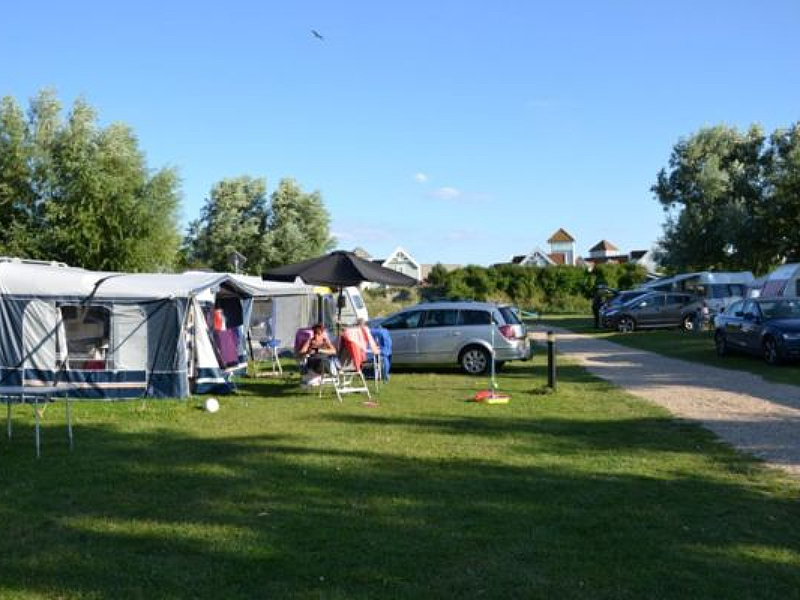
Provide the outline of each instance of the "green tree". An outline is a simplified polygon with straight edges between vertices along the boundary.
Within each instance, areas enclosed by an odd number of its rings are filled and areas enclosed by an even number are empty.
[[[190,222],[181,252],[181,260],[185,266],[202,266],[221,271],[231,270],[228,258],[234,250],[248,258],[243,268],[247,273],[260,274],[267,268],[294,262],[321,255],[332,248],[334,243],[329,232],[329,217],[319,192],[305,193],[292,179],[283,179],[267,201],[266,180],[243,176],[224,180],[214,185],[198,220]]]
[[[770,196],[767,213],[771,237],[776,246],[776,254],[791,261],[800,261],[800,122],[787,129],[777,131],[770,137],[770,148],[767,154],[767,189]]]
[[[426,279],[426,283],[433,288],[440,288],[444,286],[447,276],[447,269],[440,263],[436,263],[431,269]]]
[[[32,158],[32,146],[29,139],[28,129],[23,111],[12,98],[7,97],[0,100],[0,246],[6,254],[27,257],[32,245],[31,239],[35,228],[35,198],[31,176]]]
[[[186,266],[200,266],[222,271],[230,271],[229,256],[235,251],[248,258],[243,268],[248,272],[259,274],[263,264],[263,241],[267,218],[266,180],[242,176],[223,180],[214,184],[203,208],[199,219],[190,223],[182,249],[182,260]]]
[[[661,170],[652,189],[665,211],[666,217],[660,252],[662,264],[671,270],[742,269],[764,272],[779,259],[779,250],[772,237],[768,190],[764,184],[769,158],[763,132],[755,125],[744,134],[726,125],[703,129],[674,147],[669,162],[669,168]]]
[[[296,262],[324,254],[334,247],[335,242],[330,233],[330,218],[319,192],[305,193],[293,179],[285,178],[280,181],[277,188],[272,194],[266,224],[266,232],[263,243],[264,266],[269,267]]]
[[[21,256],[59,260],[77,266],[103,270],[163,270],[172,267],[178,243],[177,217],[179,206],[179,181],[174,170],[164,169],[151,174],[134,134],[126,125],[116,123],[104,128],[97,126],[96,111],[83,100],[76,101],[64,121],[60,119],[61,107],[53,92],[44,91],[31,101],[27,122],[21,119],[21,111],[13,99],[4,98],[0,107],[0,222],[3,232],[0,242],[0,252]]]

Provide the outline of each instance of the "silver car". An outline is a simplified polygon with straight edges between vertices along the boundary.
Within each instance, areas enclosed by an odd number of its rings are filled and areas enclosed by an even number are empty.
[[[492,347],[495,352],[495,365],[499,368],[505,361],[530,359],[531,353],[526,327],[520,320],[515,309],[511,306],[477,302],[459,301],[423,303],[404,309],[387,317],[371,321],[372,325],[383,327],[389,331],[392,341],[392,364],[403,365],[434,364],[458,364],[466,373],[475,375],[485,373],[491,365]]]

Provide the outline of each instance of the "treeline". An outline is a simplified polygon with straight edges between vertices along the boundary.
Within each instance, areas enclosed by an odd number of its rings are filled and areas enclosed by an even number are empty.
[[[600,284],[617,289],[629,289],[646,280],[646,271],[640,266],[632,264],[600,264],[590,271],[582,267],[572,266],[540,267],[524,266],[507,264],[490,267],[469,266],[448,272],[440,263],[432,268],[427,280],[427,285],[422,290],[422,294],[426,299],[445,298],[466,298],[483,301],[510,302],[524,309],[547,313],[588,312],[591,298]]]
[[[150,169],[132,130],[120,122],[101,127],[95,109],[82,99],[77,100],[65,114],[53,91],[43,91],[31,100],[26,112],[12,96],[0,99],[0,256],[53,260],[95,270],[122,271],[168,271],[202,267],[226,272],[231,269],[229,258],[234,251],[246,257],[244,271],[259,275],[265,268],[318,256],[335,245],[329,230],[330,218],[319,192],[306,193],[293,179],[283,178],[269,195],[264,179],[245,176],[226,179],[213,185],[198,218],[191,222],[185,234],[180,231],[181,194],[179,173],[173,168]]]

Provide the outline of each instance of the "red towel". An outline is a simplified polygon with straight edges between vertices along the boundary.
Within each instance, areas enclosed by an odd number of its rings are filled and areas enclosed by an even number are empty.
[[[359,371],[366,358],[366,351],[352,333],[352,329],[346,329],[342,335],[342,346],[352,362],[354,367]]]

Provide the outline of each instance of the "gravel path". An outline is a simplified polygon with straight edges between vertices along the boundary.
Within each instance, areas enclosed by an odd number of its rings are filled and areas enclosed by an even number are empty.
[[[546,330],[557,331],[557,351],[585,367],[589,372],[622,388],[634,395],[663,406],[676,416],[698,422],[738,449],[763,459],[768,465],[785,470],[800,479],[800,387],[769,382],[753,374],[707,366],[671,358],[551,327],[534,327],[532,334],[537,341],[546,342]]]

